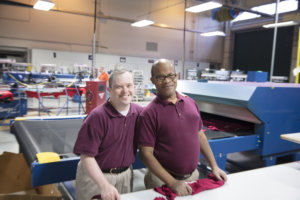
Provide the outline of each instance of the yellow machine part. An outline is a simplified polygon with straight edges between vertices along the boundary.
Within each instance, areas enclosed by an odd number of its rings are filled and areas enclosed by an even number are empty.
[[[53,152],[40,152],[42,153],[37,153],[36,155],[37,159],[40,164],[53,162],[57,162],[60,161],[60,157],[57,153]]]

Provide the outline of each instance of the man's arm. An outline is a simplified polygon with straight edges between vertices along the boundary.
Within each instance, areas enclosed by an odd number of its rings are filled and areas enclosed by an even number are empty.
[[[85,171],[94,181],[97,184],[101,191],[101,197],[103,200],[110,199],[116,200],[120,200],[120,196],[116,188],[109,183],[103,174],[94,157],[87,156],[85,155],[81,155],[81,161],[83,165]]]
[[[188,195],[192,193],[192,188],[188,185],[183,181],[181,181],[177,180],[170,175],[162,166],[154,156],[153,153],[153,148],[151,147],[139,145],[140,155],[141,159],[151,172],[152,172],[165,183],[176,193],[180,196],[183,196]]]
[[[226,173],[218,167],[218,166],[214,157],[213,153],[209,144],[206,136],[202,130],[200,130],[198,134],[199,136],[200,146],[200,150],[201,152],[212,169],[212,173],[216,176],[217,179],[226,181],[227,179]]]

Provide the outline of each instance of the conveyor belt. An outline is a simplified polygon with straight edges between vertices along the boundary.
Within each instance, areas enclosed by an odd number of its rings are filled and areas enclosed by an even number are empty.
[[[201,116],[203,120],[203,128],[205,132],[206,137],[210,140],[225,138],[235,137],[240,136],[244,136],[254,134],[254,124],[252,123],[220,116],[215,115],[203,112],[201,112]]]
[[[253,131],[242,131],[233,133],[229,132],[219,131],[210,130],[206,130],[205,133],[206,136],[208,140],[212,140],[216,139],[227,138],[241,136],[249,135],[253,134]],[[205,129],[206,129],[206,127],[202,127]]]
[[[60,154],[69,154],[70,157],[75,156],[72,152],[73,152],[73,146],[76,140],[78,132],[82,123],[82,119],[69,119],[65,120],[57,119],[52,119],[48,120],[33,120],[15,121],[12,127],[11,132],[15,134],[18,141],[20,145],[20,150],[24,155],[26,159],[29,164],[36,160],[36,154],[40,152],[54,152]],[[244,135],[249,135],[254,133],[251,131],[230,132],[209,130],[205,126],[202,128],[206,129],[205,134],[209,140],[217,139],[234,137]]]
[[[78,132],[82,123],[82,119],[69,119],[65,120],[35,120],[15,121],[11,128],[11,132],[14,133],[20,145],[20,150],[24,155],[26,159],[29,164],[36,160],[36,153],[43,152],[55,152],[59,154],[70,154],[70,156],[76,155],[72,154],[73,150],[73,146],[76,140]]]

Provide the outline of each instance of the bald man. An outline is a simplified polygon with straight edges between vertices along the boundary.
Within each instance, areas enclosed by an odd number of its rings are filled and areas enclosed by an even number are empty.
[[[155,86],[157,90],[157,97],[143,110],[138,119],[137,126],[137,142],[139,146],[140,154],[142,160],[148,169],[144,179],[146,188],[148,189],[167,184],[176,193],[180,196],[188,195],[192,193],[192,189],[185,182],[199,179],[199,174],[197,167],[201,152],[209,164],[212,169],[212,173],[220,180],[227,180],[226,173],[219,168],[214,157],[206,137],[202,130],[202,121],[199,109],[194,100],[188,97],[183,97],[180,93],[176,92],[177,82],[177,76],[173,66],[169,60],[161,59],[153,64],[151,71],[151,81]]]

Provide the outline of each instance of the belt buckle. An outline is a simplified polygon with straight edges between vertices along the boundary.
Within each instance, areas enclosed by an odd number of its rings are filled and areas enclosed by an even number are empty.
[[[114,174],[113,173],[112,171],[118,169],[116,168],[111,168],[109,172],[110,174]]]
[[[183,174],[183,179],[186,179],[190,177],[192,175],[190,174],[185,174],[184,176]]]

